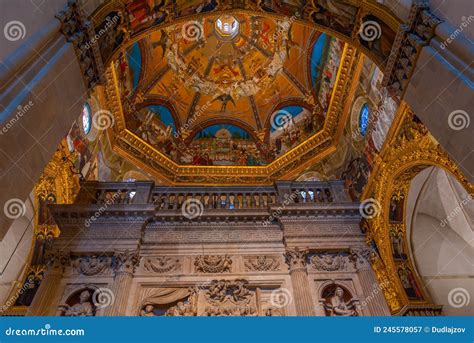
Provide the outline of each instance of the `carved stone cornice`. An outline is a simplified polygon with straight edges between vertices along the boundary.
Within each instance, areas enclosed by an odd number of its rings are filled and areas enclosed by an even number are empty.
[[[99,47],[97,43],[98,39],[92,24],[87,18],[78,1],[73,0],[69,0],[66,9],[58,13],[56,17],[61,23],[60,31],[65,36],[66,40],[74,45],[86,88],[90,91],[98,84],[104,84],[104,68]]]
[[[128,251],[124,251],[116,252],[113,257],[113,267],[116,274],[122,273],[133,274],[140,261],[139,253],[137,250],[133,251]]]
[[[298,270],[304,270],[306,271],[307,258],[308,250],[299,250],[299,248],[294,248],[296,249],[290,249],[286,251],[284,255],[285,257],[285,261],[288,265],[290,269],[290,272]]]
[[[442,21],[431,12],[427,1],[423,0],[418,0],[413,2],[409,18],[408,23],[400,26],[393,44],[391,52],[384,73],[383,86],[389,87],[401,98],[406,88],[413,73],[419,53],[423,47],[428,44],[435,34],[435,29]]]

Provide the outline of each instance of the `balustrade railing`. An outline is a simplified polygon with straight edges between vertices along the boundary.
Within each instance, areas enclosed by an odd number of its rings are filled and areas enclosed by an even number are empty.
[[[282,181],[276,182],[274,186],[232,186],[220,187],[192,186],[188,187],[180,186],[167,187],[163,186],[156,186],[150,181],[138,181],[136,182],[83,182],[75,204],[153,204],[157,210],[179,210],[185,202],[193,200],[199,201],[205,209],[228,209],[232,210],[253,209],[263,209],[273,205],[283,204],[287,206],[293,204],[298,205],[340,202],[350,202],[349,198],[342,181],[329,181],[325,182],[315,181],[308,182]]]

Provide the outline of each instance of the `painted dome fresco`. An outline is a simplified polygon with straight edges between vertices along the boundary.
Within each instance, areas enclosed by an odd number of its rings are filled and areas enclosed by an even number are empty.
[[[209,166],[267,166],[323,130],[346,43],[334,37],[298,22],[291,17],[256,16],[241,11],[204,16],[170,25],[163,25],[158,29],[145,32],[129,46],[114,54],[113,69],[123,111],[123,124],[134,139],[178,165]],[[133,25],[140,30],[139,13],[129,10]]]

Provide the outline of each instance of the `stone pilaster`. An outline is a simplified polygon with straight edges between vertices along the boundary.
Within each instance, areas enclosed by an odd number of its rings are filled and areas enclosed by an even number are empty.
[[[114,300],[110,306],[105,309],[105,316],[122,316],[126,315],[126,308],[132,283],[133,275],[134,272],[139,263],[139,256],[138,251],[126,251],[122,252],[117,252],[114,256],[114,281],[111,287],[112,294],[114,295]]]
[[[385,316],[390,315],[390,311],[384,297],[382,288],[378,283],[369,261],[371,252],[369,248],[363,247],[351,248],[351,255],[354,261],[357,272],[358,278],[361,284],[364,294],[364,298],[361,302],[361,307],[367,307],[371,315],[376,316]]]
[[[69,254],[62,251],[48,255],[46,258],[46,270],[43,279],[30,307],[29,308],[27,314],[29,316],[48,316],[55,315],[59,300],[61,296],[60,288],[59,286],[65,270],[70,264],[71,262]]]
[[[291,250],[286,250],[285,257],[286,262],[289,266],[293,288],[295,305],[296,307],[297,315],[302,316],[314,316],[315,314],[314,303],[311,294],[306,265],[306,260],[307,250],[300,251],[298,248]]]

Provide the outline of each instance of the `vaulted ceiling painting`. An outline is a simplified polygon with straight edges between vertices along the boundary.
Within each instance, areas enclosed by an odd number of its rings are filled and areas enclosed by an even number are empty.
[[[168,183],[270,183],[277,179],[291,179],[336,151],[349,111],[347,106],[360,66],[362,51],[381,64],[387,58],[393,31],[387,29],[379,42],[368,50],[366,43],[358,40],[357,22],[372,14],[371,10],[337,1],[305,3],[293,2],[226,3],[221,1],[200,3],[179,1],[158,5],[153,1],[137,1],[119,7],[111,5],[95,15],[95,25],[106,73],[105,85],[115,125],[109,131],[114,150],[141,168]],[[117,29],[108,37],[106,28],[108,24]]]

